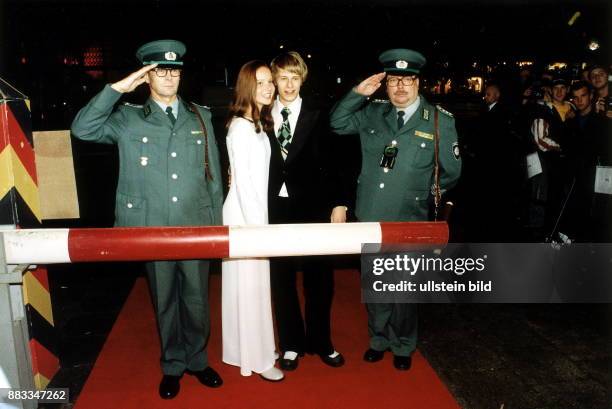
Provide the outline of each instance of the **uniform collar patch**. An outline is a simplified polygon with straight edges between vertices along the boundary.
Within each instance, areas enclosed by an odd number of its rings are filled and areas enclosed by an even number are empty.
[[[423,112],[422,115],[424,120],[428,121],[429,119],[429,110],[425,108],[423,108]]]

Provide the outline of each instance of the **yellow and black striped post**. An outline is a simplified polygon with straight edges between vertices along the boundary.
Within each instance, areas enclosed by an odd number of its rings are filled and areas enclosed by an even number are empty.
[[[0,78],[0,225],[11,226],[18,228],[35,228],[41,226],[41,213],[32,137],[30,105],[28,98],[5,81]],[[47,272],[44,267],[38,267],[36,270],[24,272],[22,283],[22,290],[28,324],[29,344],[35,386],[43,390],[60,367],[56,352],[56,339]]]

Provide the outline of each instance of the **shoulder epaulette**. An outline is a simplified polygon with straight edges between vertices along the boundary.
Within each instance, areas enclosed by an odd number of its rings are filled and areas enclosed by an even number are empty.
[[[203,105],[198,104],[194,102],[191,102],[191,104],[193,104],[200,108],[202,108],[210,111],[211,109],[210,107]]]
[[[128,103],[130,102],[123,102],[122,105],[125,106],[129,107],[142,109],[143,107],[143,105]]]
[[[440,112],[450,117],[454,117],[454,115],[440,106],[441,105],[436,105],[436,109]]]

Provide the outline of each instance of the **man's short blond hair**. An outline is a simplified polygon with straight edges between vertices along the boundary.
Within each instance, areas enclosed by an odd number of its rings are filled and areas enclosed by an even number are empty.
[[[305,82],[308,74],[308,68],[306,64],[298,52],[290,51],[279,55],[272,60],[271,65],[271,70],[274,77],[276,77],[277,73],[282,69],[301,76],[302,82]]]

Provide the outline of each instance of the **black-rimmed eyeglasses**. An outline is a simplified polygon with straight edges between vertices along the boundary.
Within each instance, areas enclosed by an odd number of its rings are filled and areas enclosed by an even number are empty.
[[[416,76],[410,76],[406,77],[391,77],[386,80],[388,86],[394,87],[398,86],[400,82],[405,86],[410,86],[414,84],[417,78]]]
[[[169,72],[171,77],[179,77],[181,73],[181,69],[177,68],[167,68],[157,67],[153,69],[153,70],[158,77],[166,77]]]

